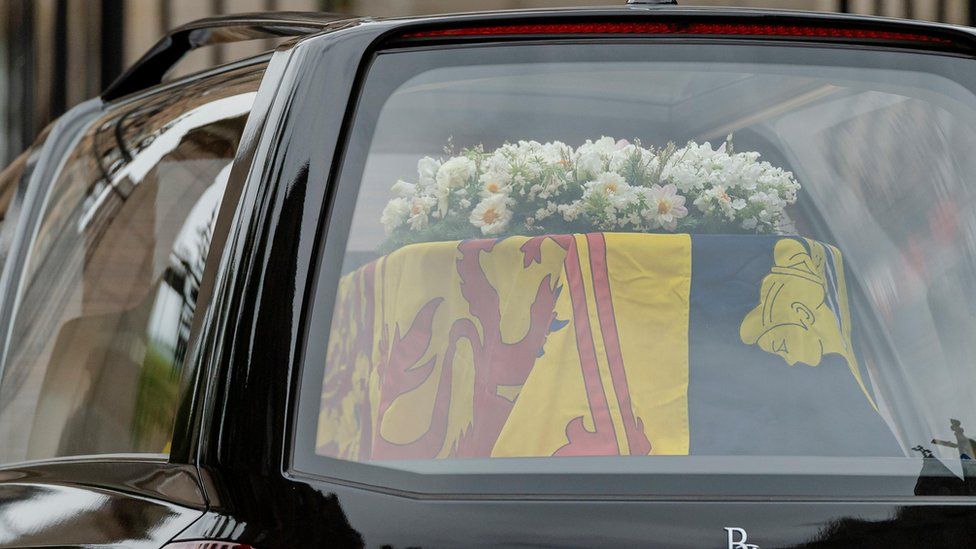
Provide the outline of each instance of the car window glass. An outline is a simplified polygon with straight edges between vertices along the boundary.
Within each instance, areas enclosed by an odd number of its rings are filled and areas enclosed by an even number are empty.
[[[450,472],[584,467],[567,456],[605,458],[598,467],[695,471],[706,457],[714,473],[755,472],[774,462],[787,474],[895,475],[912,491],[924,456],[971,463],[976,414],[972,363],[976,274],[974,163],[976,99],[969,60],[906,52],[754,45],[591,44],[402,50],[376,56],[367,76],[339,179],[320,280],[307,358],[309,409],[299,441],[319,473],[357,461],[379,468]],[[613,455],[645,458],[613,461]]]
[[[30,249],[17,298],[0,388],[0,462],[78,455],[131,452],[164,453],[168,451],[180,378],[201,277],[209,251],[213,224],[234,155],[263,71],[250,66],[211,76],[113,108],[91,125],[67,160],[49,192]]]
[[[9,239],[12,234],[11,228],[7,227],[8,215],[13,205],[23,175],[28,164],[28,158],[34,149],[29,149],[14,159],[0,174],[0,271],[2,271],[9,248]]]

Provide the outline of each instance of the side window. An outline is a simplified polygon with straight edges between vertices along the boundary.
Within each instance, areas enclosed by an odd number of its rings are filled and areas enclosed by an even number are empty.
[[[217,75],[112,108],[91,126],[67,160],[49,192],[23,270],[0,382],[0,463],[65,456],[111,453],[168,453],[180,379],[200,281],[209,252],[213,225],[234,156],[264,68],[251,66]]]
[[[0,174],[0,273],[2,271],[9,249],[11,229],[4,230],[20,181],[24,174],[28,164],[28,159],[32,151],[28,149],[13,160]]]

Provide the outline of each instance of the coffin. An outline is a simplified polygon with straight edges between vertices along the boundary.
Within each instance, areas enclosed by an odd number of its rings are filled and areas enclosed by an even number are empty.
[[[871,373],[859,362],[841,252],[830,245],[796,236],[588,233],[424,243],[403,247],[341,278],[329,338],[317,438],[318,454],[359,461],[445,458],[652,455],[900,456],[905,455],[879,412]]]

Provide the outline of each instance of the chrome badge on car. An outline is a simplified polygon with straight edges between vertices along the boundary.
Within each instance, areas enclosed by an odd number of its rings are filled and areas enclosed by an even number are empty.
[[[728,549],[760,549],[759,545],[746,543],[748,538],[746,530],[738,527],[725,527],[724,529],[727,533]]]

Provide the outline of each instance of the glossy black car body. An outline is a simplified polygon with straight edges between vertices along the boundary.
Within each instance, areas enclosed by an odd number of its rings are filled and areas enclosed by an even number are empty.
[[[937,37],[938,41],[911,46],[949,55],[971,56],[976,49],[976,36],[965,29],[913,22],[801,13],[686,8],[636,5],[622,8],[495,13],[384,21],[296,15],[267,16],[203,23],[168,37],[102,98],[76,108],[53,127],[22,180],[20,217],[38,215],[30,196],[42,192],[70,141],[105,105],[159,84],[161,75],[194,41],[195,32],[229,24],[300,35],[272,55],[235,160],[214,233],[214,247],[223,253],[208,260],[201,292],[209,305],[194,324],[171,454],[165,459],[136,456],[106,456],[31,462],[0,468],[0,530],[13,527],[26,515],[41,517],[30,532],[3,546],[159,546],[178,541],[225,540],[260,547],[451,547],[502,546],[619,547],[727,547],[727,527],[743,528],[758,547],[964,547],[976,544],[976,509],[968,489],[946,486],[917,496],[890,491],[873,497],[825,495],[810,485],[807,496],[776,498],[753,496],[756,479],[740,478],[721,495],[663,495],[537,494],[491,495],[370,486],[340,478],[324,478],[295,469],[292,454],[296,406],[312,288],[326,239],[345,235],[324,235],[335,179],[361,79],[377,49],[415,46],[409,35],[422,31],[477,26],[613,21],[655,21],[681,27],[696,22],[862,29]],[[650,39],[673,41],[726,40],[832,42],[845,47],[902,48],[906,44],[862,43],[856,33],[847,38],[682,35],[678,32]],[[567,36],[455,37],[447,35],[426,46],[506,40],[567,40]],[[23,244],[12,243],[8,261],[21,261]],[[3,305],[0,320],[9,320],[9,305]],[[425,478],[410,478],[408,484],[423,486]]]

